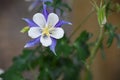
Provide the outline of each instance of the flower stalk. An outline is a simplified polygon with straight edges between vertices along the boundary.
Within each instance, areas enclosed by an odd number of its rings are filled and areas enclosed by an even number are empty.
[[[92,64],[95,57],[97,53],[97,52],[99,49],[102,43],[104,35],[104,31],[103,24],[100,28],[99,36],[96,42],[94,47],[91,52],[89,64],[90,66]]]
[[[106,9],[106,5],[105,4],[103,5],[101,0],[101,3],[99,8],[95,1],[93,1],[93,6],[95,7],[97,15],[99,26],[100,27],[99,34],[98,38],[95,44],[95,45],[91,51],[90,57],[89,66],[92,64],[95,57],[97,53],[97,52],[99,49],[102,43],[104,35],[104,26],[107,22],[106,15],[106,11],[105,13]]]

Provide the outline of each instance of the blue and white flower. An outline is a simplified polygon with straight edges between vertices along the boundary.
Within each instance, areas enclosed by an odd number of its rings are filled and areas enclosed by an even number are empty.
[[[34,9],[37,5],[40,5],[40,3],[50,1],[48,2],[53,2],[53,0],[24,0],[27,1],[32,1],[34,2],[30,5],[28,10],[30,11]]]
[[[71,23],[66,21],[62,21],[58,19],[60,18],[56,15],[58,14],[52,13],[48,13],[46,9],[46,5],[44,3],[43,8],[43,12],[41,13],[37,13],[33,16],[33,20],[32,20],[25,18],[24,19],[28,24],[30,28],[28,32],[28,36],[32,38],[33,38],[33,40],[28,42],[25,46],[25,48],[30,47],[32,47],[39,43],[40,43],[44,46],[47,47],[49,46],[51,50],[55,53],[56,40],[59,39],[61,39],[64,35],[64,30],[60,27],[64,24],[70,24],[71,26]]]

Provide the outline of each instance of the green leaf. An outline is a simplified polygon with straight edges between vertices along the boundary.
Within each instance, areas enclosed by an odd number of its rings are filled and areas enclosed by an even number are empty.
[[[63,14],[65,11],[66,8],[69,12],[72,11],[71,7],[66,3],[61,0],[54,0],[53,3],[49,2],[45,2],[45,3],[48,7],[52,7],[53,8],[53,12],[57,13],[57,11],[60,11],[60,15],[63,16]]]
[[[81,42],[79,43],[83,42],[87,42],[92,36],[92,34],[91,34],[86,31],[82,31],[82,32],[76,40],[76,42]]]
[[[48,56],[50,55],[46,56],[41,56],[42,60],[43,61],[39,64],[41,65],[39,71],[40,69],[40,73],[38,79],[41,80],[57,80],[62,74],[63,76],[63,80],[74,80],[72,79],[77,80],[78,80],[79,74],[81,68],[80,65],[74,63],[70,58],[66,57],[67,58],[61,57],[57,58],[53,56]],[[44,65],[43,63],[44,60]]]
[[[73,49],[71,45],[70,46],[69,41],[65,35],[64,38],[63,38],[59,40],[58,40],[57,44],[58,43],[56,47],[56,53],[58,53],[58,56],[61,55],[65,56],[63,57],[68,57],[71,53],[71,52]]]
[[[108,32],[108,34],[107,47],[110,47],[112,44],[115,36],[115,32],[116,28],[111,24],[107,23],[105,26],[105,30],[107,34]]]
[[[118,3],[116,3],[116,9],[119,14],[120,11],[120,4]]]
[[[87,60],[85,59],[88,58],[89,54],[90,54],[89,49],[87,42],[91,37],[92,35],[85,31],[84,30],[76,40],[74,43],[75,51],[76,49],[77,53],[78,58],[79,58],[83,61]]]
[[[2,75],[3,80],[25,80],[22,75],[21,73],[20,75],[20,73],[16,71],[11,69],[12,70],[8,70],[5,74]]]
[[[102,59],[104,59],[105,61],[106,57],[105,51],[103,45],[103,44],[101,44],[100,48]]]
[[[72,11],[71,7],[67,4],[65,3],[61,3],[60,5],[65,8],[69,10],[68,11],[72,12],[70,11]]]
[[[105,0],[106,8],[106,17],[108,17],[111,9],[112,7],[112,3],[114,3],[110,0],[107,1]]]
[[[19,56],[14,58],[13,60],[13,64],[12,65],[2,76],[4,80],[25,80],[22,75],[23,72],[28,70],[32,70],[30,69],[36,67],[36,64],[39,64],[35,62],[37,62],[37,58],[38,59],[35,55],[35,51],[33,50],[23,50],[23,54],[22,54]]]
[[[48,1],[44,3],[48,6],[52,6],[54,4]]]
[[[120,34],[115,34],[115,36],[117,40],[117,45],[119,49],[120,47]]]

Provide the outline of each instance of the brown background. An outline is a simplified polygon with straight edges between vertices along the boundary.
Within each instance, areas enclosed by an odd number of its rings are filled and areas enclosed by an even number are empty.
[[[94,80],[120,80],[120,49],[118,49],[116,45],[117,45],[116,40],[114,40],[114,42],[111,47],[111,48],[108,49],[105,45],[106,58],[104,61],[101,57],[100,51],[97,55],[93,65],[92,66],[93,75]],[[86,15],[89,15],[87,14],[91,11],[92,7],[89,0],[74,0],[73,7],[73,11],[72,16],[73,14],[72,21],[73,19],[74,28],[75,30],[75,27],[79,25],[80,22],[84,19]],[[81,31],[86,29],[87,30],[90,32],[94,33],[94,37],[95,36],[91,41],[93,41],[97,35],[98,33],[99,28],[96,16],[96,14],[93,14],[90,18],[80,29],[73,38],[73,40],[75,36],[76,38],[78,33],[79,34]],[[110,16],[109,17],[108,22],[110,22],[115,25],[120,24],[120,13],[118,14],[113,14]],[[120,2],[119,0],[113,0],[116,2]],[[120,29],[116,32],[120,33]],[[105,44],[105,41],[104,42]]]
[[[5,69],[9,68],[7,67],[10,66],[12,62],[11,61],[13,57],[14,56],[20,54],[22,50],[26,40],[27,39],[24,34],[21,34],[20,31],[25,25],[26,27],[26,25],[22,20],[23,17],[28,17],[29,15],[28,16],[29,12],[27,11],[28,5],[28,4],[23,1],[25,0],[0,0],[0,67],[4,69]]]
[[[21,18],[26,17],[32,18],[32,16],[34,13],[34,11],[30,12],[27,11],[28,7],[31,4],[25,2],[24,0],[0,0],[0,68],[5,69],[6,69],[11,65],[13,57],[20,54],[22,50],[24,45],[29,39],[26,34],[21,34],[20,31],[26,24],[25,22],[21,20]],[[105,47],[106,57],[106,58],[104,61],[101,57],[100,53],[97,54],[94,64],[92,65],[92,69],[94,77],[94,80],[120,80],[120,48],[119,50],[116,46],[117,44],[115,39],[114,42],[111,48],[107,49],[109,48]],[[70,17],[73,23],[73,26],[70,30],[70,32],[73,32],[72,28],[74,29],[75,29],[88,13],[91,11],[92,7],[89,0],[70,0],[70,2],[74,2],[73,3],[69,3],[73,6],[73,11],[69,17]],[[90,18],[80,29],[72,39],[72,41],[76,38],[81,31],[86,29],[87,30],[90,32],[94,33],[94,35],[95,37],[90,41],[94,40],[94,39],[97,35],[99,28],[97,21],[96,14],[93,14]],[[120,14],[112,14],[114,15],[110,16],[108,21],[111,22],[116,25],[120,23]],[[116,32],[120,33],[120,29]],[[69,0],[67,0],[68,2],[69,2]]]

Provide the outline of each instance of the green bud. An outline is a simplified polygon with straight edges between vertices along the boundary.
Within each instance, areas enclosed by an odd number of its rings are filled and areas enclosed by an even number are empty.
[[[106,7],[105,5],[102,6],[100,6],[97,11],[97,14],[99,25],[105,25],[107,21],[106,18],[106,9],[105,11]]]
[[[102,5],[102,0],[100,6],[98,6],[94,0],[93,1],[92,3],[95,8],[97,12],[97,14],[98,22],[100,26],[105,25],[107,23],[106,14],[106,5]]]
[[[29,28],[29,26],[24,27],[20,32],[23,33],[28,32]]]

